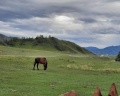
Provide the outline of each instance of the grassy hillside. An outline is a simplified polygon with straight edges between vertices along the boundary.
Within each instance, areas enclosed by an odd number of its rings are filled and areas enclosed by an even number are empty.
[[[54,56],[52,57],[59,55],[63,54],[62,53],[53,51],[49,51],[39,50],[35,50],[22,48],[18,48],[5,46],[0,46],[0,55],[5,56],[20,56],[33,57],[46,56],[52,56],[50,57]]]
[[[92,55],[74,54],[65,54],[53,51],[54,52],[48,51],[36,50],[7,47],[0,46],[0,95],[3,96],[58,96],[63,93],[67,92],[73,89],[82,96],[92,96],[95,88],[100,87],[103,96],[107,96],[110,87],[113,82],[115,83],[118,91],[118,94],[120,94],[120,62],[116,62],[114,61],[114,57],[96,57]],[[43,69],[43,65],[39,65],[40,70],[32,70],[33,66],[33,61],[36,56],[46,57],[48,61],[48,68],[45,72]]]
[[[14,47],[24,48],[35,49],[41,50],[54,51],[58,51],[70,53],[81,53],[86,54],[90,54],[92,53],[83,48],[79,46],[72,42],[63,40],[60,40],[56,38],[52,37],[47,37],[39,36],[34,39],[32,38],[20,38],[22,39],[18,38],[14,38],[10,40],[5,42],[7,45]]]

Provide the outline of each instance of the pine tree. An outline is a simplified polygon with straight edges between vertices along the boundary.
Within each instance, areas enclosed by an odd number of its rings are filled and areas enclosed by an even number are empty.
[[[120,61],[120,52],[119,52],[115,60],[116,61]]]

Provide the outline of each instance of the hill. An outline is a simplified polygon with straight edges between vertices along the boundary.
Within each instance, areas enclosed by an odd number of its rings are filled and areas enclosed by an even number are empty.
[[[8,40],[12,39],[10,38],[12,37],[8,37],[2,34],[0,34],[0,45],[6,45],[5,41]]]
[[[111,55],[116,56],[120,50],[120,45],[118,46],[111,46],[101,49],[94,47],[87,47],[85,48],[95,54],[104,55]]]
[[[93,54],[87,50],[84,48],[83,48],[76,44],[72,42],[63,40],[60,40],[54,37],[48,36],[50,37],[44,37],[43,35],[39,35],[41,36],[37,36],[36,38],[20,38],[14,37],[9,40],[4,41],[5,44],[3,45],[7,45],[13,47],[25,48],[32,49],[42,50],[53,51],[59,51],[63,52],[76,53],[89,54]]]
[[[7,40],[9,40],[13,37],[9,37],[2,34],[0,34],[0,42],[3,42]]]

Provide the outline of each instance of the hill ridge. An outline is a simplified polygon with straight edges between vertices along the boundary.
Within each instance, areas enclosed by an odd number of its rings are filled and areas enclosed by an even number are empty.
[[[27,38],[23,37],[23,38],[14,37],[9,40],[5,40],[4,43],[6,44],[3,44],[8,46],[15,47],[24,48],[33,49],[44,50],[48,51],[46,50],[51,51],[58,51],[70,53],[76,53],[89,54],[93,54],[84,48],[72,42],[64,40],[60,40],[57,38],[49,36],[50,37],[44,37],[43,35],[39,35],[41,36],[37,36],[36,38]]]

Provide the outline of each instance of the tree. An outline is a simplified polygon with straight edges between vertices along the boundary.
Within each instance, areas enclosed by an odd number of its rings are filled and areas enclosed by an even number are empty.
[[[119,52],[115,60],[116,61],[120,61],[120,52]]]

